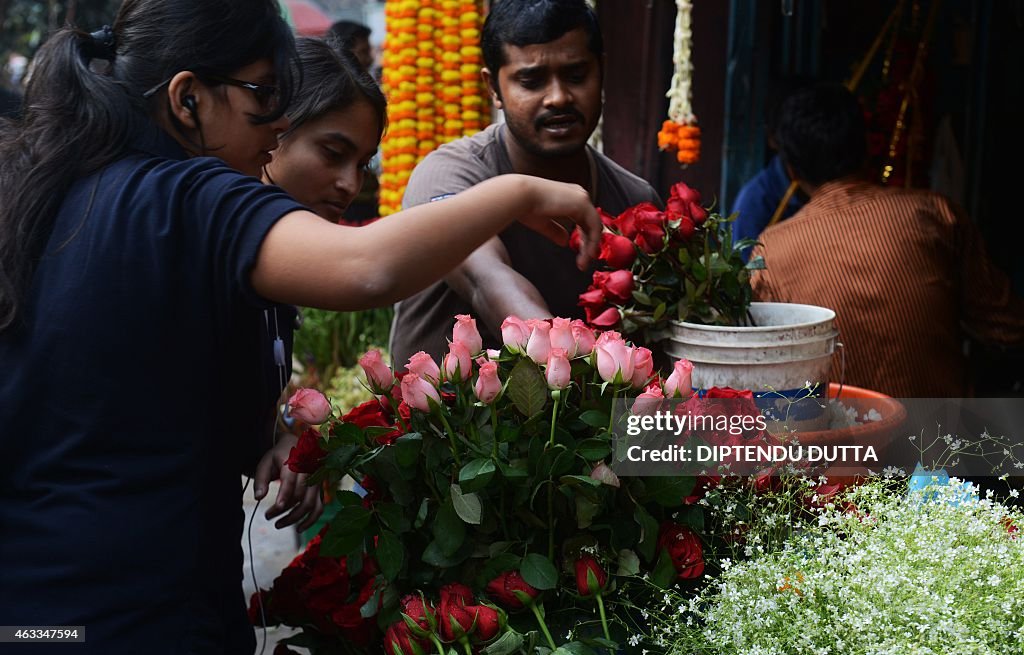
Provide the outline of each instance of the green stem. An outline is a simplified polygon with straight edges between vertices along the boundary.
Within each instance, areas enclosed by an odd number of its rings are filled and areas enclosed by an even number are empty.
[[[558,412],[560,404],[560,398],[561,394],[559,390],[552,390],[552,397],[554,401],[553,406],[550,433],[549,444],[552,448],[555,444],[555,434]]]
[[[618,390],[617,386],[613,381],[612,386],[613,391],[612,398],[612,402],[610,406],[609,415],[608,433],[612,432],[614,417],[614,411],[615,401],[617,396]]]
[[[434,644],[437,649],[439,655],[446,655],[445,649],[444,649],[443,645],[435,634],[429,635],[431,640]]]
[[[443,410],[438,409],[438,413],[446,432],[451,451],[453,455],[456,466],[461,468],[461,461],[458,453],[458,449],[455,440],[455,434],[450,425],[444,416]]]
[[[492,455],[496,460],[498,456],[498,419],[495,405],[492,403],[490,406],[492,431],[493,433],[493,442]]]
[[[605,637],[608,641],[611,641],[605,609],[602,596],[600,592],[596,594],[596,599],[600,617]]]
[[[547,501],[549,538],[548,541],[548,556],[551,561],[554,561],[555,537],[555,526],[553,505],[554,481],[549,478],[548,496]]]
[[[530,607],[549,645],[553,651],[557,649],[557,647],[552,637],[544,619],[535,603],[531,603]]]
[[[466,655],[474,655],[468,639],[464,637],[459,640],[465,651]]]

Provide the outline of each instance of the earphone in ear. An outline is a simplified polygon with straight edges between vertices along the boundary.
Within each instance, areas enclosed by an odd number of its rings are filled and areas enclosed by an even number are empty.
[[[191,113],[195,113],[196,109],[196,101],[195,96],[191,95],[186,95],[182,97],[181,104]]]

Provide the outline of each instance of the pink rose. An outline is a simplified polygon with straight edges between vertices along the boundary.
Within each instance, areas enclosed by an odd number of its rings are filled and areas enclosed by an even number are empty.
[[[595,348],[598,372],[602,379],[609,383],[620,384],[631,381],[634,371],[633,348],[627,345],[624,340],[620,339],[597,344]]]
[[[441,400],[438,390],[428,381],[423,378],[416,375],[406,375],[402,378],[401,385],[401,389],[404,402],[411,407],[424,412],[430,412],[431,410],[429,399],[431,399],[440,406]]]
[[[595,466],[590,475],[590,478],[598,481],[606,485],[618,488],[620,487],[620,480],[610,467],[602,461]]]
[[[467,346],[462,342],[457,340],[449,343],[449,352],[444,359],[444,373],[447,380],[458,382],[465,380],[471,377],[472,373],[472,360],[470,352]]]
[[[411,356],[406,367],[407,371],[413,375],[428,380],[436,385],[440,380],[440,370],[438,365],[425,351],[420,351]]]
[[[480,364],[478,378],[474,388],[475,394],[480,401],[488,405],[494,402],[502,390],[502,384],[497,374],[498,368],[498,364],[493,361],[487,361]]]
[[[545,321],[537,320],[531,320],[526,323],[531,326],[532,330],[526,348],[526,353],[536,364],[542,364],[546,362],[551,348],[550,338],[549,334],[551,328],[550,324]]]
[[[525,352],[526,347],[531,331],[525,322],[514,315],[509,315],[503,322],[501,326],[502,339],[505,346],[511,351],[517,353]]]
[[[631,409],[631,413],[635,415],[654,415],[661,407],[665,396],[661,388],[657,382],[652,382],[645,390],[645,391],[637,396]]]
[[[633,242],[628,238],[608,232],[603,232],[601,238],[599,254],[599,259],[607,263],[612,269],[629,269],[636,257],[636,251]]]
[[[587,356],[591,354],[596,340],[596,336],[593,330],[586,325],[581,319],[576,319],[571,322],[572,331],[576,344],[576,355],[583,356]]]
[[[559,390],[566,388],[569,384],[571,377],[571,365],[566,355],[566,350],[559,348],[551,348],[546,365],[546,380],[550,389]]]
[[[571,321],[566,318],[556,317],[552,319],[552,325],[549,333],[549,337],[552,349],[561,349],[565,351],[566,357],[570,359],[576,356],[577,344],[573,331]]]
[[[472,355],[478,353],[483,349],[482,338],[477,328],[475,319],[468,315],[455,315],[456,321],[453,330],[453,341],[462,343]]]
[[[693,364],[689,361],[685,359],[674,361],[673,367],[673,371],[666,380],[664,385],[666,396],[670,398],[679,397],[688,398],[692,393],[692,376]]]
[[[609,342],[622,340],[623,338],[619,332],[612,330],[606,330],[596,337],[596,345],[602,345]]]
[[[359,364],[362,368],[365,374],[371,390],[375,394],[381,394],[390,390],[394,384],[395,379],[392,371],[388,365],[384,362],[382,354],[379,350],[373,349],[365,353],[359,360]]]
[[[288,402],[288,409],[290,415],[310,425],[318,425],[323,423],[330,417],[332,410],[330,403],[322,393],[314,389],[302,388],[295,392]]]
[[[634,350],[633,365],[634,367],[631,379],[631,386],[635,388],[643,388],[650,379],[653,373],[654,365],[652,353],[649,349],[643,347],[639,347]]]

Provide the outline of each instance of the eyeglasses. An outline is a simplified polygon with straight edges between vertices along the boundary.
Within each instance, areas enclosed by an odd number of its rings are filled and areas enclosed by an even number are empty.
[[[244,88],[252,92],[263,111],[268,111],[276,107],[279,95],[278,86],[258,84],[212,73],[196,73],[197,77],[211,82]],[[143,98],[149,98],[169,82],[171,77],[142,93]]]
[[[275,107],[279,96],[278,86],[258,84],[220,75],[203,73],[197,76],[212,82],[244,88],[252,92],[262,110],[266,111]]]

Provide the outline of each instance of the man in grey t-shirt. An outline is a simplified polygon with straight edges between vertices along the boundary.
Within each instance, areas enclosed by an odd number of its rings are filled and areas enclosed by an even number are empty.
[[[521,173],[578,184],[589,191],[596,206],[613,215],[643,201],[663,205],[653,187],[586,145],[601,114],[603,44],[595,13],[584,0],[500,0],[494,3],[483,29],[484,78],[496,106],[504,111],[506,122],[445,145],[426,157],[413,172],[402,202],[405,208],[432,201],[440,201],[488,178],[507,173]],[[514,225],[479,248],[441,282],[397,304],[390,345],[394,364],[400,369],[412,354],[422,349],[438,360],[446,351],[456,313],[475,316],[486,347],[500,347],[500,322],[512,313],[522,318],[584,317],[577,298],[590,285],[592,272],[577,270],[573,253]],[[451,223],[438,229],[459,230],[459,216],[450,216]]]

